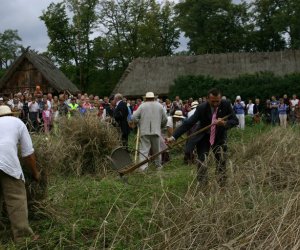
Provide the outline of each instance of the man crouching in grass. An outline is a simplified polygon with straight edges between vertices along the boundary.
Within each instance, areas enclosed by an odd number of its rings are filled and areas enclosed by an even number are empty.
[[[10,223],[14,241],[17,243],[21,243],[26,237],[31,237],[33,240],[38,238],[33,232],[29,225],[28,219],[27,196],[26,197],[25,180],[18,156],[18,145],[20,142],[21,148],[21,154],[24,159],[25,165],[30,168],[33,176],[36,181],[40,181],[40,174],[36,166],[36,162],[31,138],[25,125],[20,119],[12,116],[12,113],[9,107],[5,105],[1,105],[0,108],[0,182],[0,211],[2,207],[2,199],[4,200]]]

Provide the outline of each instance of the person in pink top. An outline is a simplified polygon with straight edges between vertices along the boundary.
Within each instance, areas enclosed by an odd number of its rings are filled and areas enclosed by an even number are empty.
[[[83,104],[83,108],[88,109],[86,110],[90,110],[92,107],[91,102],[90,104],[90,99],[89,98],[85,98],[85,100]]]
[[[45,133],[49,133],[51,123],[52,113],[51,115],[51,110],[48,110],[48,106],[46,103],[44,106],[44,109],[42,113],[42,116],[44,124],[44,131]]]

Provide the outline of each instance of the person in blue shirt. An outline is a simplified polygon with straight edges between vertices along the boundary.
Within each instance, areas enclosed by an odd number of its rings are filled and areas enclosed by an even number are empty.
[[[87,112],[87,110],[84,106],[83,108],[83,102],[80,102],[78,109],[80,116],[85,116]]]
[[[244,129],[245,127],[245,103],[241,100],[241,96],[237,96],[234,104],[233,109],[239,121],[239,125],[237,126],[241,129]]]
[[[272,95],[270,104],[271,112],[271,122],[273,126],[277,124],[275,123],[278,123],[278,108],[279,102],[277,101],[275,96],[273,96]]]
[[[280,102],[278,106],[278,111],[280,123],[280,127],[281,126],[285,128],[287,127],[287,111],[289,106],[284,103],[284,99],[282,98],[280,98]]]

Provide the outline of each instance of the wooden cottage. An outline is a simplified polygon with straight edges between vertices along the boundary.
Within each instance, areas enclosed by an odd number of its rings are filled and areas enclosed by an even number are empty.
[[[33,52],[25,51],[9,68],[5,75],[0,79],[0,92],[4,95],[8,95],[14,93],[23,92],[28,89],[32,94],[35,90],[36,86],[40,86],[41,90],[45,93],[58,93],[63,91],[67,91],[71,93],[79,92],[79,90],[47,57]]]

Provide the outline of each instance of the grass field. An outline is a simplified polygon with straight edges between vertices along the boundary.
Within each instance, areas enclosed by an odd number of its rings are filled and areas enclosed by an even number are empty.
[[[161,171],[156,171],[153,166],[145,173],[134,173],[128,176],[128,184],[124,184],[114,172],[104,177],[87,175],[80,177],[68,176],[57,174],[51,176],[49,186],[49,196],[44,205],[45,208],[30,219],[31,226],[41,236],[37,242],[27,242],[23,245],[15,246],[10,239],[9,224],[6,231],[0,230],[0,248],[7,249],[300,249],[300,233],[299,229],[300,217],[300,189],[298,183],[300,176],[299,128],[295,128],[284,131],[279,128],[272,129],[264,126],[248,127],[245,131],[233,130],[229,133],[230,156],[228,162],[228,171],[229,179],[225,190],[220,190],[214,179],[214,166],[210,159],[210,185],[204,190],[200,188],[195,180],[195,166],[187,166],[183,164],[181,149],[177,149],[172,154],[172,161]]]

